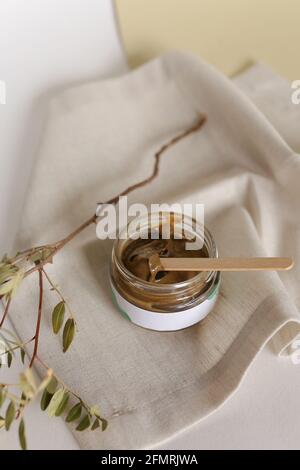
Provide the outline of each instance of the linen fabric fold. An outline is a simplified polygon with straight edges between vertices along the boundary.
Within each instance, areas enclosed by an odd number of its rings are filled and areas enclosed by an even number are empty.
[[[86,230],[55,257],[54,264],[45,268],[60,287],[72,307],[79,329],[71,348],[63,356],[60,339],[51,333],[51,311],[57,300],[54,292],[46,289],[39,354],[74,391],[90,404],[98,404],[110,425],[105,432],[73,432],[83,449],[127,449],[151,447],[212,413],[235,391],[251,363],[270,338],[278,352],[284,350],[299,333],[300,238],[299,233],[300,162],[297,148],[292,148],[279,134],[290,134],[282,130],[283,120],[276,120],[277,131],[269,121],[272,107],[268,99],[268,86],[257,94],[251,87],[261,71],[259,66],[251,81],[246,75],[234,83],[195,56],[185,53],[171,52],[122,77],[86,84],[63,92],[50,105],[48,122],[31,182],[16,245],[16,250],[53,241],[66,235],[95,211],[96,203],[110,198],[151,173],[156,151],[171,138],[194,124],[200,114],[206,114],[208,120],[202,130],[186,138],[168,150],[162,157],[159,177],[149,185],[132,193],[128,202],[155,203],[205,203],[205,222],[215,237],[220,256],[292,256],[296,267],[290,272],[223,273],[219,301],[213,312],[201,323],[181,331],[164,333],[145,330],[133,325],[121,316],[113,303],[109,283],[109,268],[112,240],[97,240],[94,225]],[[12,316],[16,329],[24,340],[32,337],[36,318],[38,290],[38,276],[32,275],[24,282],[12,305]],[[251,101],[246,94],[264,108],[265,115]],[[300,113],[293,108],[293,123]],[[285,81],[282,90],[289,87]],[[297,145],[295,138],[290,144]]]

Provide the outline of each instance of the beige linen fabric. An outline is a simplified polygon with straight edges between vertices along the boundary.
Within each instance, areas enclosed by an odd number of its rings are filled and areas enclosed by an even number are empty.
[[[55,294],[47,290],[39,353],[66,383],[91,404],[97,403],[111,424],[106,432],[74,433],[82,448],[93,449],[105,448],[116,449],[150,447],[213,412],[236,390],[244,374],[262,347],[272,338],[278,352],[287,346],[299,332],[299,226],[300,166],[299,157],[237,86],[195,56],[182,53],[170,53],[121,78],[88,84],[66,91],[51,103],[49,119],[24,210],[22,225],[16,245],[18,249],[63,237],[94,211],[96,202],[108,199],[151,172],[154,152],[173,136],[192,125],[200,113],[207,113],[208,121],[202,130],[180,142],[163,156],[159,178],[149,186],[133,192],[129,202],[196,202],[205,204],[206,223],[214,234],[221,256],[246,256],[275,255],[294,256],[296,268],[288,273],[227,273],[223,275],[220,297],[215,310],[200,324],[179,332],[163,333],[144,330],[131,324],[120,315],[111,300],[108,273],[112,241],[97,241],[94,226],[88,229],[56,257],[54,265],[47,269],[69,300],[77,319],[79,332],[70,350],[63,357],[59,338],[51,333],[51,309],[56,301]],[[24,339],[32,337],[37,305],[37,276],[26,280],[13,304],[12,315],[17,329]],[[238,83],[252,95],[246,78]]]

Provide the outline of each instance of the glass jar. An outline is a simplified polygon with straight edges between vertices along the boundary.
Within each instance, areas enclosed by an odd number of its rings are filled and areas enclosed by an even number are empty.
[[[116,304],[125,318],[138,325],[149,329],[163,331],[173,331],[185,328],[194,324],[205,318],[207,314],[211,312],[216,302],[220,284],[220,272],[200,272],[186,280],[170,284],[161,284],[140,279],[127,269],[123,261],[123,254],[129,243],[146,234],[151,233],[151,238],[158,238],[158,234],[164,225],[170,224],[170,212],[153,213],[148,216],[135,219],[121,232],[113,247],[111,265],[111,285]],[[217,257],[217,247],[211,234],[207,228],[196,223],[195,219],[184,215],[172,213],[172,217],[174,234],[183,229],[185,238],[194,242],[204,247],[208,257]]]

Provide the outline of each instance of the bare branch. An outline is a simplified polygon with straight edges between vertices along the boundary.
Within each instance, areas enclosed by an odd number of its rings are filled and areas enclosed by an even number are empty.
[[[11,298],[10,296],[6,304],[2,318],[0,324],[0,328],[2,327],[7,316],[11,302]]]
[[[188,129],[173,138],[161,147],[159,151],[155,153],[154,157],[155,159],[154,167],[151,175],[145,179],[129,187],[114,197],[107,201],[100,204],[117,204],[119,197],[126,195],[137,189],[145,186],[150,183],[159,175],[160,165],[160,158],[164,152],[165,152],[181,140],[190,135],[200,130],[205,123],[207,118],[203,114],[194,125]],[[52,261],[54,256],[68,243],[89,226],[97,222],[98,215],[96,213],[88,219],[66,237],[59,241],[52,244],[46,245],[41,248],[47,248],[53,251],[51,255],[26,272],[24,278],[36,271],[42,269],[42,267]]]
[[[160,165],[160,159],[161,155],[174,145],[184,138],[200,130],[206,121],[206,116],[202,115],[195,125],[173,138],[167,143],[162,146],[159,151],[156,152],[154,156],[155,160],[154,167],[151,175],[145,179],[129,187],[116,196],[111,199],[103,204],[116,204],[121,196],[127,195],[133,191],[140,188],[145,186],[152,182],[159,175]]]
[[[43,295],[43,274],[41,269],[37,272],[39,272],[39,298],[38,313],[35,336],[34,347],[33,353],[29,366],[31,368],[33,364],[37,354],[38,348],[40,329],[42,313]]]

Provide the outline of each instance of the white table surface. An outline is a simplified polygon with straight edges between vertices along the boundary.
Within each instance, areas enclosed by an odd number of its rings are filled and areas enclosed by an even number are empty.
[[[9,248],[16,231],[31,167],[38,148],[38,138],[42,129],[47,101],[51,93],[70,84],[108,75],[120,73],[126,69],[126,62],[119,39],[113,9],[109,0],[0,0],[0,79],[7,82],[7,105],[0,105],[1,164],[0,181],[1,194],[0,201],[0,242],[1,252]],[[296,366],[288,359],[278,359],[267,347],[257,359],[236,394],[219,410],[198,424],[163,443],[159,448],[177,449],[299,449],[300,419],[300,365]],[[28,444],[31,449],[78,449],[77,444],[67,427],[60,418],[50,419],[40,411],[37,402],[28,411],[26,418],[28,424]],[[10,449],[19,448],[16,432],[0,433],[0,449]],[[5,380],[17,373],[16,369],[6,372]]]

